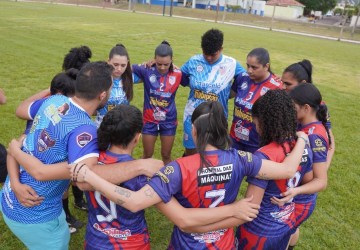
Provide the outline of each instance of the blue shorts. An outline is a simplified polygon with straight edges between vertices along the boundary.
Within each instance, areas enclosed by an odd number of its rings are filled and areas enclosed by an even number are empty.
[[[157,136],[160,134],[160,136],[175,136],[177,127],[177,123],[176,122],[174,123],[168,122],[170,123],[162,123],[158,124],[150,122],[145,122],[143,126],[142,134]]]
[[[235,140],[234,138],[230,137],[232,141],[232,148],[239,150],[253,153],[257,150],[260,148],[258,147],[246,145]]]
[[[195,149],[196,147],[195,143],[192,137],[192,127],[191,118],[187,119],[186,119],[183,124],[183,129],[184,133],[183,138],[183,146],[188,149]]]
[[[42,250],[46,249],[57,250],[66,250],[69,248],[70,234],[68,225],[65,218],[66,218],[64,210],[58,218],[45,223],[33,224],[25,224],[14,221],[8,218],[3,214],[3,218],[5,222],[9,228],[25,245],[28,249],[33,250]],[[0,196],[2,195],[0,191]]]
[[[270,250],[283,250],[287,249],[287,246],[289,241],[292,234],[290,230],[278,236],[274,237],[260,236],[256,234],[252,233],[244,228],[244,226],[240,226],[237,230],[238,248],[240,250],[251,250],[255,249]]]

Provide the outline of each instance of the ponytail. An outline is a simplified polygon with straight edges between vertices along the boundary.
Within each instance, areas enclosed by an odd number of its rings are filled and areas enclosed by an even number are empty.
[[[322,104],[320,104],[317,111],[316,116],[319,121],[321,121],[326,130],[328,137],[329,141],[329,145],[331,145],[332,144],[330,135],[329,128],[327,126],[327,113],[328,113],[326,105]]]
[[[173,57],[173,51],[169,43],[165,39],[155,50],[155,57],[157,56],[161,57],[165,57],[170,56],[171,60]],[[173,66],[173,62],[171,62],[171,64],[169,68],[169,72],[173,72],[174,68]]]

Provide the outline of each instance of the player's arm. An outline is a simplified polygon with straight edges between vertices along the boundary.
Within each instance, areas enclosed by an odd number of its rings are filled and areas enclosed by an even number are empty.
[[[258,213],[259,205],[253,203],[252,197],[240,200],[228,205],[218,207],[210,208],[184,208],[173,196],[170,201],[166,203],[162,202],[155,205],[157,209],[158,209],[170,220],[182,230],[188,232],[195,232],[197,227],[201,227],[209,224],[218,222],[228,218],[234,217],[244,221],[245,222],[251,221],[256,217]]]
[[[286,179],[290,179],[294,176],[301,161],[302,155],[303,155],[303,151],[308,140],[308,136],[303,132],[297,132],[298,139],[293,149],[290,154],[286,157],[282,163],[277,163],[272,161],[266,160],[262,160],[262,164],[259,172],[256,177],[256,178],[268,180]]]
[[[26,184],[22,184],[19,179],[19,166],[15,159],[9,154],[7,156],[7,167],[8,173],[10,180],[11,189],[14,191],[15,195],[20,203],[24,206],[26,207],[30,207],[35,206],[40,204],[44,198],[44,197],[37,196],[39,195],[33,190],[33,188]]]
[[[330,143],[329,148],[327,154],[327,159],[326,164],[327,162],[327,168],[329,168],[331,164],[332,159],[335,151],[335,139],[331,128],[329,128],[329,135],[331,139],[331,145]]]
[[[42,163],[40,160],[33,156],[22,151],[20,147],[22,143],[14,138],[9,145],[9,154],[14,157],[17,162],[33,177],[37,180],[41,181],[56,180],[69,179],[70,177],[67,168],[67,162],[63,162],[55,164],[50,164],[52,165]]]
[[[79,163],[75,165],[69,166],[73,182],[86,182],[92,186],[96,190],[109,199],[113,201],[117,204],[127,209],[132,212],[137,212],[155,204],[161,202],[161,198],[157,194],[150,186],[146,184],[145,186],[138,191],[132,191],[113,184],[104,179],[92,171],[89,167],[84,164]]]
[[[33,103],[35,101],[50,95],[50,88],[43,90],[31,96],[19,104],[16,110],[16,115],[18,118],[27,120],[32,119],[29,115],[29,108],[32,102]]]

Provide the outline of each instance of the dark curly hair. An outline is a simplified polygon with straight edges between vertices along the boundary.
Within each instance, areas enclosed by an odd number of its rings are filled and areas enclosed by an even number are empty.
[[[275,142],[282,146],[285,154],[287,153],[284,144],[288,143],[291,149],[294,147],[294,143],[297,138],[296,134],[297,126],[297,120],[295,106],[290,96],[283,90],[278,89],[276,90],[270,90],[264,95],[259,98],[254,104],[252,108],[252,116],[258,119],[259,125],[260,146],[264,146],[272,142]]]
[[[127,57],[128,63],[126,68],[124,72],[121,77],[123,87],[124,91],[126,94],[127,100],[130,102],[133,98],[133,79],[131,65],[130,58],[128,53],[127,50],[124,45],[120,43],[115,46],[110,50],[109,55],[109,60],[115,56],[116,55],[123,56]]]
[[[205,32],[201,38],[201,47],[205,55],[212,55],[221,49],[223,45],[224,37],[223,32],[217,29],[211,29],[206,32]]]
[[[62,69],[66,71],[67,70],[71,68],[75,68],[75,69],[79,70],[86,64],[90,62],[89,60],[92,56],[92,54],[91,49],[87,46],[83,46],[79,47],[75,47],[70,49],[69,53],[65,55],[62,67]]]
[[[120,146],[127,147],[129,143],[133,140],[137,133],[141,133],[143,125],[142,118],[142,114],[140,110],[134,106],[130,105],[118,105],[107,113],[104,117],[102,123],[97,131],[98,139],[98,145],[100,150],[104,151],[108,149],[111,144]]]

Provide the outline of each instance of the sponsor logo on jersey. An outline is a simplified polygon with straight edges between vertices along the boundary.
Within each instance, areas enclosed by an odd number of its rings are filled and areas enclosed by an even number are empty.
[[[164,183],[169,183],[170,181],[168,177],[165,175],[167,174],[165,174],[160,171],[158,171],[155,175],[159,176]]]
[[[114,238],[118,238],[124,240],[128,240],[126,239],[132,235],[130,230],[128,229],[124,230],[120,230],[116,228],[106,228],[100,227],[102,226],[97,223],[93,224],[94,225],[92,226],[97,230],[103,233],[104,234]]]
[[[283,206],[282,206],[280,211],[275,212],[271,212],[270,215],[277,221],[281,223],[285,223],[291,219],[291,215],[293,214],[295,207],[295,203],[291,203],[291,204]]]
[[[46,117],[51,121],[53,125],[55,125],[61,121],[62,117],[63,116],[67,114],[70,108],[69,104],[67,103],[63,103],[63,104],[58,107],[57,107],[53,104],[49,105],[44,111]]]
[[[216,101],[218,100],[218,96],[216,94],[210,93],[206,93],[200,90],[197,90],[197,88],[194,92],[194,96],[195,98],[204,100],[209,101]]]
[[[164,174],[168,175],[174,173],[174,167],[172,166],[166,166],[164,172]]]
[[[266,95],[266,92],[270,89],[266,87],[262,87],[261,92],[260,90],[260,94],[262,97],[265,93]]]
[[[31,127],[30,132],[31,133],[35,131],[36,127],[39,123],[41,116],[42,115],[36,115],[33,121],[33,123]]]
[[[77,136],[77,144],[81,147],[83,147],[89,143],[92,139],[92,135],[86,132],[85,132],[81,133],[81,134]]]
[[[219,230],[206,233],[192,233],[191,235],[194,239],[200,243],[213,243],[219,240],[224,235],[227,230],[228,229],[223,229]]]
[[[154,97],[150,97],[150,104],[154,106],[157,106],[165,108],[169,106],[169,102],[166,100],[161,100]]]
[[[151,83],[155,83],[157,79],[156,75],[155,74],[151,74],[153,75],[150,75],[149,80]]]
[[[310,129],[309,127],[308,134],[308,135],[313,134],[313,133],[315,129],[315,127],[311,127]]]
[[[252,162],[253,161],[252,156],[253,155],[249,152],[247,152],[240,150],[238,150],[238,153],[240,157],[247,157],[247,161],[250,162]]]
[[[252,114],[249,112],[244,111],[246,112],[244,112],[241,108],[237,107],[235,107],[234,110],[234,116],[242,120],[248,121],[249,122],[253,122]]]
[[[322,152],[326,151],[326,147],[323,144],[322,140],[321,139],[317,139],[313,142],[315,142],[316,147],[312,148],[313,152]]]
[[[203,70],[203,66],[201,65],[197,65],[196,70],[198,72],[202,72]]]
[[[236,138],[241,139],[239,140],[244,140],[249,141],[250,130],[242,125],[242,120],[239,120],[235,125],[234,131],[235,133]]]
[[[170,76],[169,79],[169,83],[170,85],[174,85],[176,81],[176,76]]]
[[[49,148],[53,147],[55,144],[55,140],[51,139],[51,138],[48,133],[45,129],[43,129],[40,134],[40,138],[39,138],[37,143],[39,152],[43,152],[47,150]]]
[[[197,171],[198,179],[198,186],[204,186],[208,185],[226,183],[230,181],[231,179],[233,168],[233,164],[228,164],[226,165],[219,166],[213,167],[204,167],[200,169]]]
[[[238,106],[242,106],[241,105],[245,106],[245,108],[250,109],[252,109],[253,104],[250,102],[248,102],[242,98],[238,97],[236,97],[235,101]]]

